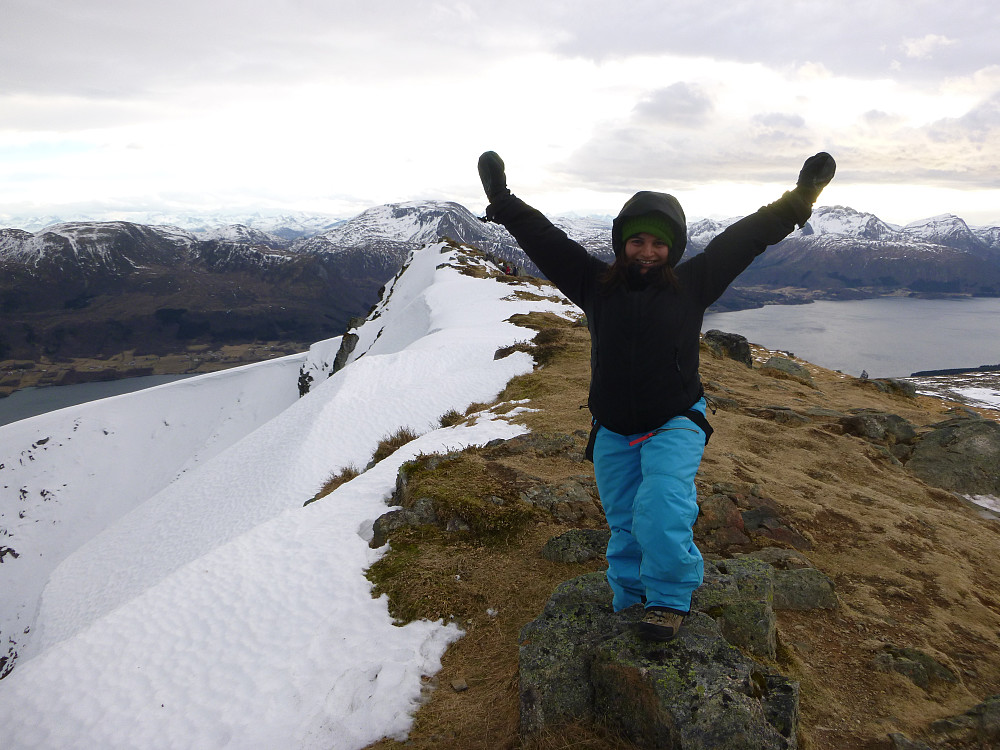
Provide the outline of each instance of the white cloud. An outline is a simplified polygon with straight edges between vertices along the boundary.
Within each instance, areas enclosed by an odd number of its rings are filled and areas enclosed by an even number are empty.
[[[918,39],[904,39],[902,43],[902,47],[907,57],[914,58],[930,58],[937,49],[955,44],[957,40],[934,34],[928,34],[923,37]]]
[[[996,167],[993,100],[1000,88],[992,31],[1000,26],[998,10],[977,0],[956,0],[946,8],[923,2],[845,0],[842,4],[721,1],[708,10],[700,0],[626,0],[610,10],[607,0],[556,1],[510,0],[500,12],[487,0],[335,3],[312,0],[179,0],[166,6],[120,0],[8,0],[0,42],[0,213],[15,202],[96,201],[125,204],[182,198],[192,205],[278,203],[347,212],[377,203],[423,197],[448,198],[482,206],[474,162],[481,150],[496,149],[514,166],[526,197],[563,209],[599,207],[572,202],[613,200],[639,186],[698,191],[705,185],[783,185],[808,153],[828,149],[842,160],[844,180],[911,180],[932,185],[989,186]]]

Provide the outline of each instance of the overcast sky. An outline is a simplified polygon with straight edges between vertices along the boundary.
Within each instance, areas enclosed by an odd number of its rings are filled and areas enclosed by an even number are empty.
[[[614,213],[640,188],[676,194],[691,217],[744,215],[791,187],[804,158],[823,149],[837,157],[839,174],[819,203],[847,205],[899,224],[954,212],[974,225],[1000,223],[1000,6],[987,0],[715,0],[440,0],[0,0],[0,216],[163,209],[175,212],[283,209],[349,216],[375,204],[416,199],[453,199],[478,212],[485,204],[475,169],[479,152],[493,148],[506,160],[512,190],[546,212]]]

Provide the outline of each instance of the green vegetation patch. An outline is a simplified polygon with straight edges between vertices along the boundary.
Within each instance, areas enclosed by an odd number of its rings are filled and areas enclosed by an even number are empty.
[[[425,460],[410,463],[403,467],[406,477],[406,489],[402,504],[408,508],[419,498],[428,498],[432,501],[437,518],[448,530],[462,532],[462,537],[488,543],[508,540],[522,530],[534,516],[535,510],[520,498],[516,482],[516,473],[511,469],[495,462],[488,461],[472,449],[429,463]]]

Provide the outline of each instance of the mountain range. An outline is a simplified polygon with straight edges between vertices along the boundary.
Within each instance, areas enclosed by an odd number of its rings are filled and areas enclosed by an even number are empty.
[[[0,228],[0,359],[37,361],[41,358],[107,357],[124,351],[162,355],[195,344],[219,345],[265,341],[310,342],[344,332],[353,316],[364,315],[411,251],[442,237],[470,244],[531,274],[539,273],[503,227],[484,222],[462,205],[444,201],[419,201],[376,206],[346,221],[301,215],[278,217],[247,216],[251,224],[213,225],[203,218],[186,221],[186,227],[120,221],[55,223],[34,231]],[[887,294],[1000,296],[1000,227],[970,227],[958,216],[944,215],[900,227],[849,207],[818,207],[808,223],[760,257],[716,305],[715,310],[733,310],[765,304],[868,297]],[[559,217],[553,221],[595,256],[612,260],[608,218]],[[712,238],[734,221],[703,220],[690,223],[688,254],[701,252]]]

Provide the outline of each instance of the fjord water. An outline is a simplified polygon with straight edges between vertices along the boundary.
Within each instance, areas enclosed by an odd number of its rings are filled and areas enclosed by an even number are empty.
[[[0,426],[41,414],[82,403],[128,393],[190,377],[192,375],[151,375],[117,380],[38,388],[29,388],[17,391],[6,398],[0,399]]]
[[[884,297],[875,299],[848,301],[819,301],[802,305],[768,305],[762,308],[706,315],[702,331],[716,329],[745,336],[751,343],[792,353],[819,366],[857,376],[865,369],[871,377],[905,377],[916,371],[975,367],[1000,363],[1000,298],[926,299]]]

